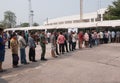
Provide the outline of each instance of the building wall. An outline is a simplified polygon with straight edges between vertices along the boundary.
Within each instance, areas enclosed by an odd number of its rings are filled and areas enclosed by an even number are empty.
[[[70,16],[66,16],[53,19],[46,19],[48,20],[44,22],[44,25],[56,25],[69,24],[76,23],[80,23],[80,15],[74,15]],[[104,9],[97,10],[97,12],[87,13],[88,14],[83,14],[83,21],[81,22],[90,22],[103,21],[103,14],[105,13],[106,9],[107,8],[102,8]]]

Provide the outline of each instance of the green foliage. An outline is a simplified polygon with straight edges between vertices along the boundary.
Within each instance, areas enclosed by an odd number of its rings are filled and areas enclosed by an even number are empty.
[[[4,28],[3,24],[0,23],[0,28]]]
[[[24,27],[29,27],[29,23],[23,23],[19,26]]]
[[[105,12],[104,16],[104,20],[116,20],[120,19],[120,0],[117,0],[113,2],[113,5],[111,5],[108,7],[108,11],[106,12]]]
[[[0,22],[0,27],[3,28],[7,28],[5,26],[5,22],[3,21]]]
[[[16,26],[16,17],[14,13],[10,11],[6,11],[5,13],[4,11],[4,24],[6,28],[12,28]]]
[[[38,23],[34,23],[33,26],[39,26],[39,24]]]

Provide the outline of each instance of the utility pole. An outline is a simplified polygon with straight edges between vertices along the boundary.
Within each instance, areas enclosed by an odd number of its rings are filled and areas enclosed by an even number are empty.
[[[83,16],[83,0],[80,0],[80,22],[82,22]]]
[[[33,23],[33,16],[34,16],[31,3],[31,0],[27,0],[29,1],[29,26],[32,27]]]

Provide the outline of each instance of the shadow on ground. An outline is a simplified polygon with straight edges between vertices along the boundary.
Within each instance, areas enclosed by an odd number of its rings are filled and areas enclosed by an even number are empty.
[[[7,81],[1,78],[0,79],[0,83],[9,83]]]

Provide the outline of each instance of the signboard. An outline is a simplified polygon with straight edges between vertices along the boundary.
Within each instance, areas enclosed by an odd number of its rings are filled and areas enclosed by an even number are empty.
[[[71,31],[79,33],[78,32],[78,28],[69,28],[68,31],[69,34]]]

